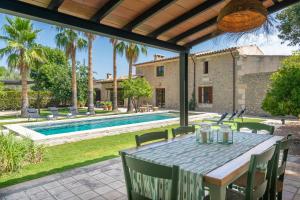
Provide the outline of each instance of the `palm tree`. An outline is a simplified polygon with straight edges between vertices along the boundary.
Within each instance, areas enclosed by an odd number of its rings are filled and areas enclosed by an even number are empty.
[[[71,58],[72,68],[72,104],[76,109],[77,111],[77,94],[76,65],[76,54],[77,50],[81,50],[87,47],[87,41],[81,37],[80,38],[80,33],[68,28],[57,27],[58,32],[55,38],[56,43],[58,47],[64,50],[67,58]]]
[[[147,47],[143,45],[139,45],[135,43],[131,42],[125,43],[125,41],[122,45],[124,46],[124,48],[126,59],[129,65],[129,69],[128,78],[129,80],[132,79],[132,69],[133,65],[138,59],[140,55],[140,53],[144,53],[142,54],[147,55]],[[131,98],[128,98],[128,103],[127,112],[132,112],[133,108],[132,105]]]
[[[30,20],[25,19],[18,17],[12,18],[6,17],[7,24],[3,25],[4,35],[0,36],[1,40],[5,41],[6,47],[0,49],[0,57],[7,56],[7,62],[9,67],[13,69],[17,69],[20,71],[22,87],[21,104],[21,116],[24,117],[26,116],[26,110],[29,106],[28,97],[28,90],[27,79],[30,66],[37,62],[44,62],[44,55],[41,46],[37,45],[35,41],[40,30],[34,29],[32,24]]]
[[[93,113],[94,113],[94,104],[93,87],[93,79],[94,81],[93,74],[92,58],[92,54],[93,42],[96,38],[96,35],[95,35],[91,33],[85,33],[86,38],[87,36],[88,42],[88,112]]]
[[[120,42],[116,39],[115,38],[111,38],[110,41],[113,47],[113,111],[117,112],[118,111],[117,94],[117,68],[116,61],[117,53],[120,53],[118,54],[123,55],[124,47],[124,43]]]

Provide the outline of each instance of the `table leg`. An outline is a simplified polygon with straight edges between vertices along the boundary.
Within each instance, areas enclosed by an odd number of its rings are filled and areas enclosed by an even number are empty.
[[[210,197],[211,200],[225,200],[226,198],[226,186],[225,186],[209,185]]]

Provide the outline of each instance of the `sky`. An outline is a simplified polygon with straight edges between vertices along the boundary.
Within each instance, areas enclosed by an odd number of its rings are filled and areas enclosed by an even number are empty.
[[[191,49],[190,53],[205,51],[212,51],[235,46],[252,45],[257,45],[265,54],[270,55],[290,55],[293,51],[298,49],[295,47],[288,46],[287,43],[282,44],[282,42],[277,36],[279,31],[276,31],[267,37],[262,34],[256,35],[250,35],[244,40],[236,42],[237,41],[231,41],[226,38],[222,36],[197,45]],[[106,77],[106,73],[112,73],[112,46],[109,41],[109,38],[100,36],[98,36],[94,42],[93,51],[93,66],[95,74],[95,79],[103,79]],[[54,39],[57,32],[54,26],[49,24],[33,21],[33,25],[35,29],[40,29],[42,31],[38,34],[37,43],[38,43],[52,47],[56,47],[55,41]],[[169,57],[178,55],[178,54],[171,52],[159,49],[149,47],[147,55],[141,55],[136,63],[143,62],[153,60],[153,54],[160,54]],[[124,55],[123,57],[117,56],[117,72],[118,76],[128,75],[128,65]],[[77,52],[77,60],[83,63],[83,62],[87,63],[87,51],[88,50]],[[0,13],[0,27],[6,23],[5,16],[10,16]],[[0,66],[7,66],[6,59],[5,57],[0,60]],[[0,40],[0,48],[5,48],[5,43]],[[0,35],[3,35],[3,30],[0,28]]]

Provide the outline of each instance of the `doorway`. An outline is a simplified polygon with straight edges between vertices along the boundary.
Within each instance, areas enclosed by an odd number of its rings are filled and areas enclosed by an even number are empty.
[[[156,106],[159,107],[164,108],[165,106],[165,88],[156,88]]]

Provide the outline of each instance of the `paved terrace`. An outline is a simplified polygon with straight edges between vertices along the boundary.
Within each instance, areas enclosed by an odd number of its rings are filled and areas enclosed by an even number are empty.
[[[114,199],[123,200],[127,199],[126,194],[126,188],[124,180],[122,166],[120,158],[117,158],[84,167],[79,168],[61,173],[48,176],[16,185],[1,189],[0,190],[0,199],[3,200],[64,200],[66,199],[71,200],[97,200],[116,200]],[[284,186],[284,200],[300,200],[300,156],[289,155]]]

